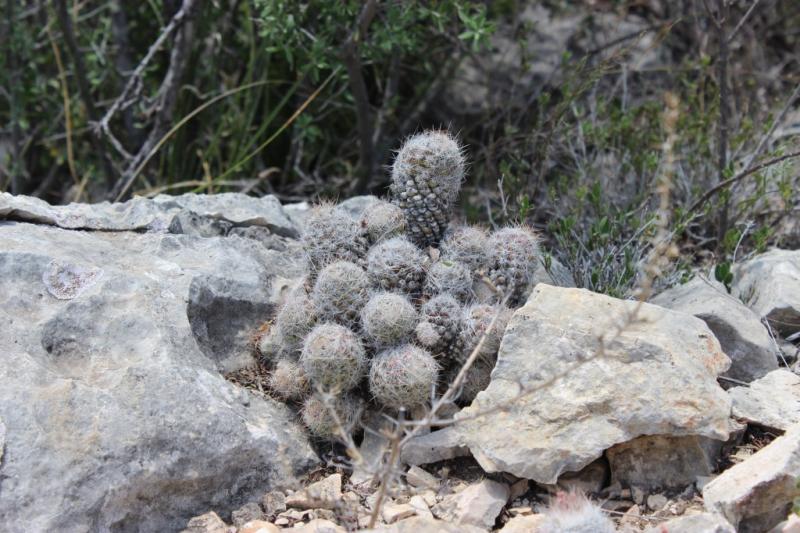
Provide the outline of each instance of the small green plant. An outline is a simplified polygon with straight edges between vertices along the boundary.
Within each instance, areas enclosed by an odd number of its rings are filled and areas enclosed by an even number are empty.
[[[728,261],[717,264],[714,269],[715,279],[721,283],[725,286],[728,292],[732,291],[731,290],[731,285],[733,281],[733,274],[731,268],[731,264]]]

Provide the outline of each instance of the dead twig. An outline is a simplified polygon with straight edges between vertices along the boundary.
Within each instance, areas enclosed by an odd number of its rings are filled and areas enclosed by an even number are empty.
[[[687,212],[692,213],[701,207],[711,198],[720,191],[734,184],[751,175],[787,160],[800,157],[800,151],[796,151],[766,161],[756,166],[743,171],[732,177],[716,185],[707,191],[697,200],[690,206]]]

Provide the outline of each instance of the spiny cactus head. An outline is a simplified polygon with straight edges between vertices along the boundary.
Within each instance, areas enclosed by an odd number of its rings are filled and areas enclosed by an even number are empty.
[[[367,270],[369,277],[373,284],[387,291],[396,291],[414,295],[419,294],[422,288],[429,260],[425,254],[405,237],[395,237],[382,242],[371,248],[367,256]]]
[[[431,298],[422,306],[420,323],[416,329],[416,334],[418,342],[435,354],[447,354],[458,337],[463,319],[463,310],[460,304],[452,295],[444,293]]]
[[[533,279],[540,253],[537,235],[533,230],[524,226],[502,228],[491,235],[486,243],[487,275],[496,288],[506,295],[511,295],[510,303],[516,304],[525,291],[528,285]]]
[[[543,513],[544,517],[537,531],[544,533],[615,533],[616,529],[614,524],[599,506],[595,505],[582,494],[578,492],[559,492]]]
[[[358,319],[359,313],[368,300],[370,283],[367,274],[361,267],[354,263],[346,261],[337,261],[328,265],[319,273],[313,288],[311,298],[316,313],[320,320],[337,322],[346,325],[353,325]]]
[[[298,401],[303,399],[310,391],[310,383],[300,364],[288,359],[283,359],[278,362],[270,375],[268,383],[270,388],[277,396],[285,401]]]
[[[438,376],[439,366],[431,354],[422,348],[409,344],[405,344],[380,353],[373,359],[369,375],[369,385],[371,393],[379,402],[387,407],[397,409],[404,408],[409,409],[426,403],[430,398],[436,384]]]
[[[446,228],[450,214],[451,205],[457,196],[464,176],[465,162],[462,150],[457,140],[446,131],[430,130],[413,136],[405,141],[397,155],[392,168],[392,188],[393,201],[405,212],[412,241],[423,247],[437,244]]]
[[[338,260],[357,262],[364,257],[367,246],[360,224],[345,212],[326,202],[315,206],[311,210],[303,232],[302,239],[303,247],[307,256],[312,276],[328,264]]]
[[[367,207],[362,216],[361,223],[371,243],[375,244],[379,242],[405,233],[407,225],[405,215],[402,209],[396,205],[388,202],[381,201]]]
[[[313,303],[304,288],[300,287],[292,291],[277,314],[275,319],[274,328],[279,335],[284,349],[290,353],[297,353],[302,348],[303,340],[313,327],[316,320],[316,311]]]
[[[362,402],[356,397],[348,394],[335,396],[330,396],[326,399],[321,398],[317,393],[307,398],[303,405],[302,412],[302,421],[312,435],[321,439],[335,439],[340,437],[340,431],[351,432],[359,420],[362,410]],[[335,412],[341,424],[341,429],[336,423],[336,419],[332,416],[331,409]]]
[[[309,334],[305,340],[301,355],[300,362],[305,373],[310,379],[313,385],[334,393],[347,391],[353,388],[360,382],[366,371],[367,363],[366,353],[359,338],[349,329],[337,324],[325,323],[316,326]]]
[[[464,363],[485,336],[478,356],[488,362],[494,364],[505,329],[513,313],[508,307],[498,304],[493,305],[485,304],[475,304],[464,310],[463,325],[457,343],[458,347],[454,351],[454,355],[457,361]]]
[[[474,273],[484,268],[485,264],[486,242],[488,238],[488,234],[486,230],[478,226],[464,225],[460,225],[448,229],[440,246],[441,257],[445,259],[449,259],[465,263]]]
[[[424,291],[428,295],[435,295],[443,293],[449,294],[457,298],[461,301],[465,301],[470,297],[472,290],[473,279],[470,271],[466,265],[458,261],[449,259],[441,259],[431,265],[427,274]]]
[[[363,329],[368,338],[378,347],[384,347],[400,343],[408,340],[414,330],[418,317],[416,310],[406,296],[397,293],[381,292],[372,296],[363,310],[361,315]]]
[[[439,349],[444,343],[443,339],[435,325],[426,320],[418,323],[415,329],[415,336],[418,343],[433,353],[438,353]]]

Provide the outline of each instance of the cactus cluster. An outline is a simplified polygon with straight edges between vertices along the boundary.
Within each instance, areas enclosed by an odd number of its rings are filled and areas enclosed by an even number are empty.
[[[312,435],[322,438],[334,438],[344,425],[348,428],[358,423],[360,409],[375,403],[385,410],[413,409],[427,404],[432,397],[443,392],[471,354],[477,349],[477,357],[461,388],[459,403],[468,403],[488,385],[502,335],[513,310],[504,303],[519,305],[531,281],[539,252],[535,233],[524,227],[503,228],[492,233],[478,226],[447,226],[466,165],[458,142],[445,131],[430,131],[409,138],[398,153],[392,172],[392,199],[368,206],[358,218],[331,204],[321,204],[311,209],[302,240],[309,265],[307,280],[290,293],[258,347],[264,362],[272,369],[268,384],[276,397],[300,407],[303,421]]]

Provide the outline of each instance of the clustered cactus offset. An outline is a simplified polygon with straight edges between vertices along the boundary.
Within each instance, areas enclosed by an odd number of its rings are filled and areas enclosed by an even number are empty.
[[[492,233],[477,226],[459,225],[447,227],[463,176],[465,164],[462,150],[455,138],[445,131],[428,131],[409,138],[399,151],[392,169],[391,202],[380,201],[367,207],[357,218],[332,204],[326,202],[311,209],[302,240],[308,260],[308,278],[289,295],[257,347],[270,370],[269,385],[276,397],[300,407],[303,421],[312,435],[329,440],[357,425],[361,409],[373,403],[385,410],[413,409],[427,404],[434,396],[443,392],[475,349],[477,358],[466,376],[457,401],[467,403],[488,386],[502,336],[511,315],[529,290],[540,254],[535,232],[521,226],[500,229]]]

